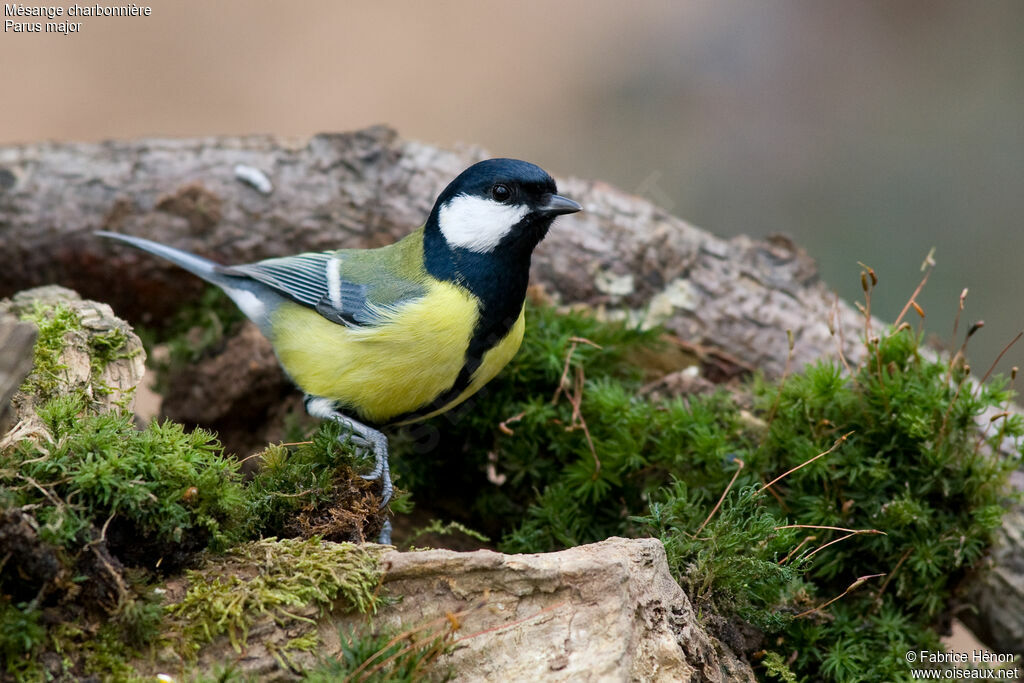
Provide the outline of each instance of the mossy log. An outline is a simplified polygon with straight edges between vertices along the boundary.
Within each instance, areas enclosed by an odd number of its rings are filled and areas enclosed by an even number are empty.
[[[0,278],[0,297],[39,284],[59,283],[106,302],[133,321],[165,315],[203,288],[199,281],[182,270],[131,250],[112,247],[91,235],[97,229],[127,232],[184,248],[224,262],[241,262],[305,251],[344,247],[373,247],[392,242],[423,221],[437,192],[465,166],[486,156],[479,148],[444,150],[399,138],[392,129],[376,127],[352,133],[319,135],[302,142],[263,136],[112,142],[89,144],[44,143],[0,147],[0,252],[8,257]],[[598,182],[559,178],[560,190],[582,203],[587,211],[559,222],[535,254],[532,279],[562,304],[584,303],[609,313],[664,325],[670,332],[696,345],[714,348],[773,377],[840,350],[852,364],[860,358],[864,320],[854,307],[837,299],[820,279],[813,259],[785,237],[722,239],[677,219],[647,201]],[[1012,582],[978,580],[966,589],[987,609],[972,621],[996,652],[1020,651],[1024,626],[1024,534],[1013,526],[1004,528],[1004,547],[994,560]],[[1007,517],[1007,525],[1019,524],[1020,515]]]
[[[145,372],[145,351],[141,341],[128,324],[116,316],[108,304],[82,299],[76,292],[57,286],[46,286],[16,293],[11,299],[0,301],[0,320],[16,320],[40,306],[61,306],[72,312],[76,321],[66,332],[62,330],[51,368],[32,368],[31,342],[28,347],[28,368],[34,372],[29,376],[30,386],[5,398],[2,408],[12,408],[14,420],[34,419],[37,406],[57,393],[81,392],[98,412],[119,406],[132,411],[135,391]],[[33,378],[47,373],[53,376],[53,387],[44,391]],[[100,346],[113,350],[113,358],[101,358]],[[36,340],[36,328],[32,323],[22,322],[31,332],[30,339]],[[12,337],[12,352],[18,347],[19,339]]]

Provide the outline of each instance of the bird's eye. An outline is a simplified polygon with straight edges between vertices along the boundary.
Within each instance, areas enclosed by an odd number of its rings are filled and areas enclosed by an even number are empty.
[[[499,183],[494,185],[491,189],[491,195],[494,200],[502,203],[507,201],[512,197],[512,192],[507,185]]]

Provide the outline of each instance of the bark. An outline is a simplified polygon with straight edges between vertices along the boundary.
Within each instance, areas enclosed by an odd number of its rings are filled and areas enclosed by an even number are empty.
[[[13,415],[12,398],[22,382],[32,369],[33,359],[33,347],[36,337],[36,330],[31,324],[19,322],[15,316],[0,316],[0,434],[4,434],[11,425]]]

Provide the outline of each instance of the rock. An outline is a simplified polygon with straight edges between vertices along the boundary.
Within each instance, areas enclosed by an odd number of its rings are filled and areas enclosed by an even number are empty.
[[[1013,654],[1024,658],[1024,506],[1018,506],[1004,517],[1002,525],[997,532],[997,539],[981,568],[965,581],[966,604],[973,605],[959,615],[962,621],[986,644],[995,652]]]
[[[657,539],[613,539],[548,554],[508,555],[486,550],[464,553],[438,549],[415,552],[388,551],[381,558],[383,591],[397,601],[381,608],[372,620],[372,627],[408,631],[424,625],[458,623],[453,652],[435,661],[427,676],[438,681],[450,673],[455,681],[755,681],[750,665],[703,629],[686,595],[670,575],[663,546]],[[293,634],[267,616],[250,628],[248,644],[239,655],[225,635],[204,648],[197,659],[202,670],[216,662],[233,661],[241,673],[258,675],[261,680],[295,680],[294,670],[316,663],[312,653],[292,651],[288,657],[292,670],[285,669],[278,654]],[[340,652],[339,631],[367,628],[366,616],[354,614],[324,616],[319,622],[319,656],[337,656]],[[314,618],[315,612],[296,606],[294,614]],[[419,630],[414,638],[429,638],[429,630]]]
[[[483,599],[485,606],[463,617],[458,648],[438,665],[451,667],[458,681],[528,680],[563,681],[755,681],[751,667],[703,630],[686,595],[671,576],[660,540],[611,538],[601,542],[547,554],[507,555],[485,550],[467,553],[438,550],[386,554],[384,584],[390,593],[403,596],[401,602],[381,615],[382,622],[409,626],[458,611]]]

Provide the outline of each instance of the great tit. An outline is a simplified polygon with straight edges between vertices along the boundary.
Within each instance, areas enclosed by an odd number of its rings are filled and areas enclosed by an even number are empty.
[[[96,234],[121,241],[161,257],[220,287],[270,340],[286,373],[306,393],[305,407],[313,417],[336,420],[353,432],[353,443],[374,453],[375,468],[363,478],[382,481],[382,508],[392,496],[387,439],[378,429],[427,419],[455,407],[493,378],[517,352],[525,332],[524,304],[532,252],[546,234],[556,216],[581,211],[581,205],[557,194],[555,180],[538,166],[514,159],[491,159],[474,164],[454,179],[438,197],[424,226],[392,245],[370,250],[348,249],[301,254],[228,267],[172,247],[139,238],[102,231]]]

